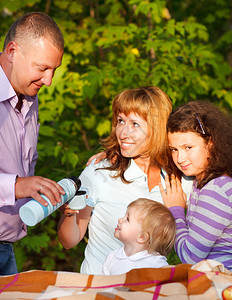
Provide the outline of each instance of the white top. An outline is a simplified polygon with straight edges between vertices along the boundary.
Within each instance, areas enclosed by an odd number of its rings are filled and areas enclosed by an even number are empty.
[[[89,239],[85,251],[85,258],[82,264],[80,272],[82,273],[98,275],[98,274],[102,274],[102,268],[107,256],[112,251],[124,245],[114,237],[114,232],[118,222],[118,219],[124,216],[129,203],[139,198],[148,198],[163,203],[158,184],[150,192],[149,190],[147,180],[147,176],[132,159],[130,166],[125,172],[125,178],[128,180],[134,182],[127,184],[123,183],[120,178],[111,178],[115,171],[101,170],[94,171],[98,168],[109,166],[109,162],[106,159],[95,165],[93,162],[81,173],[80,178],[82,184],[81,189],[86,191],[88,196],[87,205],[92,206],[93,210],[88,227],[89,233]],[[183,184],[185,191],[189,193],[192,187],[192,181],[188,181],[184,180]],[[161,175],[161,181],[164,187],[165,185],[165,181]]]
[[[106,275],[117,275],[122,274],[128,272],[133,269],[144,268],[159,268],[168,265],[166,257],[158,254],[157,255],[148,253],[148,251],[146,250],[142,251],[130,256],[127,256],[124,250],[124,247],[122,247],[110,252],[103,266],[103,274]]]

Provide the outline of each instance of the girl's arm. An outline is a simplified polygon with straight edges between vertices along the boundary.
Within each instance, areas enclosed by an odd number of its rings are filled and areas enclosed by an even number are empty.
[[[86,206],[85,208],[79,211],[79,213],[71,214],[70,216],[62,215],[58,224],[58,237],[60,242],[64,248],[68,249],[72,248],[78,244],[82,239],[85,235],[90,218],[93,207]]]
[[[175,250],[182,262],[187,263],[194,264],[204,259],[206,259],[213,250],[213,246],[218,242],[223,243],[220,240],[222,234],[225,228],[230,224],[231,214],[231,208],[229,200],[220,187],[212,184],[212,187],[208,184],[197,194],[197,191],[193,191],[188,209],[187,220],[185,216],[185,209],[180,205],[169,207],[176,221],[177,232],[175,244]]]
[[[224,197],[216,187],[211,196],[206,196],[207,189],[203,188],[197,200],[197,203],[193,206],[188,206],[188,220],[186,221],[183,210],[182,212],[176,208],[171,208],[171,212],[176,220],[177,232],[175,247],[177,253],[182,262],[190,263],[193,264],[207,258],[210,254],[213,255],[213,247],[218,243],[219,248],[226,243],[225,239],[222,236],[224,229],[230,224],[231,214],[231,209],[229,201],[225,194]],[[220,255],[223,255],[222,251]]]

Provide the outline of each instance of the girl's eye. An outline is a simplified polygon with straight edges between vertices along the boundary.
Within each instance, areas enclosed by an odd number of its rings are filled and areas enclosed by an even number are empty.
[[[173,148],[169,148],[170,153],[171,152],[175,152],[177,150]]]
[[[139,127],[139,124],[135,122],[133,122],[133,126],[135,127]]]
[[[186,150],[189,150],[193,147],[190,146],[186,146]]]

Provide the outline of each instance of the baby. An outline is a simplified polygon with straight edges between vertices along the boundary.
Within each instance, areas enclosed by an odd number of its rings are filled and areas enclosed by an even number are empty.
[[[129,204],[125,216],[119,219],[117,227],[115,230],[114,236],[122,242],[124,246],[109,253],[103,267],[103,275],[116,275],[125,273],[133,269],[142,268],[158,268],[168,265],[166,257],[171,250],[175,241],[176,229],[175,221],[169,209],[163,205],[155,201],[143,198],[139,198]]]

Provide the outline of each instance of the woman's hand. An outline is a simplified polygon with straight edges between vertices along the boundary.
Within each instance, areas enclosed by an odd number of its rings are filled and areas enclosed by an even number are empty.
[[[183,191],[180,180],[173,174],[171,176],[171,180],[169,180],[169,176],[167,174],[165,177],[166,192],[164,189],[161,183],[159,183],[159,186],[160,190],[165,206],[167,206],[169,208],[175,206],[179,206],[185,208],[186,206],[186,196],[184,192]]]
[[[67,203],[66,203],[62,205],[59,209],[61,213],[68,217],[72,216],[72,215],[80,213],[79,212],[79,210],[74,210],[70,209],[70,205]]]

